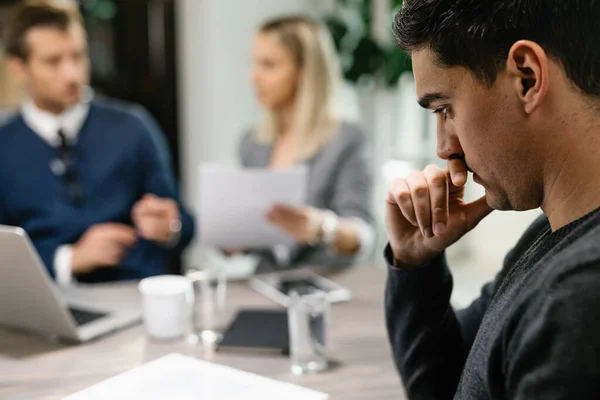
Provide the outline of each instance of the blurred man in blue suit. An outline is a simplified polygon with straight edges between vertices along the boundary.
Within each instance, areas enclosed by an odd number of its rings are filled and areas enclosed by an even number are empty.
[[[164,138],[157,125],[142,107],[107,101],[92,100],[86,91],[89,75],[89,63],[86,38],[81,16],[76,8],[43,1],[24,1],[19,4],[5,29],[4,42],[10,68],[27,95],[19,113],[0,129],[0,224],[20,226],[27,231],[51,275],[61,284],[67,284],[74,279],[85,282],[95,282],[142,278],[166,272],[167,262],[170,256],[179,254],[190,242],[194,233],[194,220],[178,200],[176,184]]]

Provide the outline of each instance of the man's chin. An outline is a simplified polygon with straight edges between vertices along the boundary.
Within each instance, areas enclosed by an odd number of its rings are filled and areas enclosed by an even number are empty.
[[[71,96],[73,97],[66,98],[61,102],[64,109],[67,109],[72,107],[80,103],[81,101],[81,96]]]
[[[73,106],[81,101],[83,95],[82,90],[78,89],[79,90],[69,90],[65,92],[63,98],[61,99],[64,104],[67,105]]]
[[[510,211],[514,210],[514,209],[509,199],[504,196],[501,196],[486,188],[485,193],[486,201],[489,207],[495,210],[502,211]]]

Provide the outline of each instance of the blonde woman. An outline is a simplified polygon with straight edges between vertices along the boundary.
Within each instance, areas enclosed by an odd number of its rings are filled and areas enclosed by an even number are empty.
[[[305,163],[309,168],[308,203],[307,207],[297,208],[275,205],[267,215],[269,221],[297,240],[297,246],[262,250],[258,272],[309,265],[320,266],[343,266],[364,261],[371,252],[374,241],[371,210],[372,181],[366,137],[359,127],[338,119],[334,111],[334,98],[336,86],[340,80],[340,71],[331,39],[324,27],[307,17],[292,16],[270,20],[261,27],[254,40],[252,81],[258,99],[266,114],[263,122],[245,135],[240,144],[240,155],[243,166],[282,169]]]

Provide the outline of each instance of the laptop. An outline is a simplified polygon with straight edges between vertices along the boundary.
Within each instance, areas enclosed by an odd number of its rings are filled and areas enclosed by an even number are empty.
[[[104,300],[90,289],[86,292],[85,288],[66,288],[62,290],[54,283],[26,232],[22,228],[0,225],[0,325],[43,335],[55,339],[77,342],[84,342],[141,321],[141,309],[139,301],[128,301],[124,299],[124,303],[119,305],[114,298]]]

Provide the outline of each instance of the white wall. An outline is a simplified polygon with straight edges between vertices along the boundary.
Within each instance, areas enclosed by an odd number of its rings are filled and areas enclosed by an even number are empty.
[[[242,131],[258,118],[259,110],[254,100],[248,79],[251,65],[251,47],[253,35],[259,24],[265,19],[279,14],[295,12],[316,13],[329,5],[327,1],[319,0],[179,0],[177,11],[179,82],[179,97],[181,140],[183,198],[193,210],[197,191],[196,178],[197,165],[203,161],[233,163],[237,157],[237,144]],[[187,256],[193,258],[199,248],[193,245]]]

